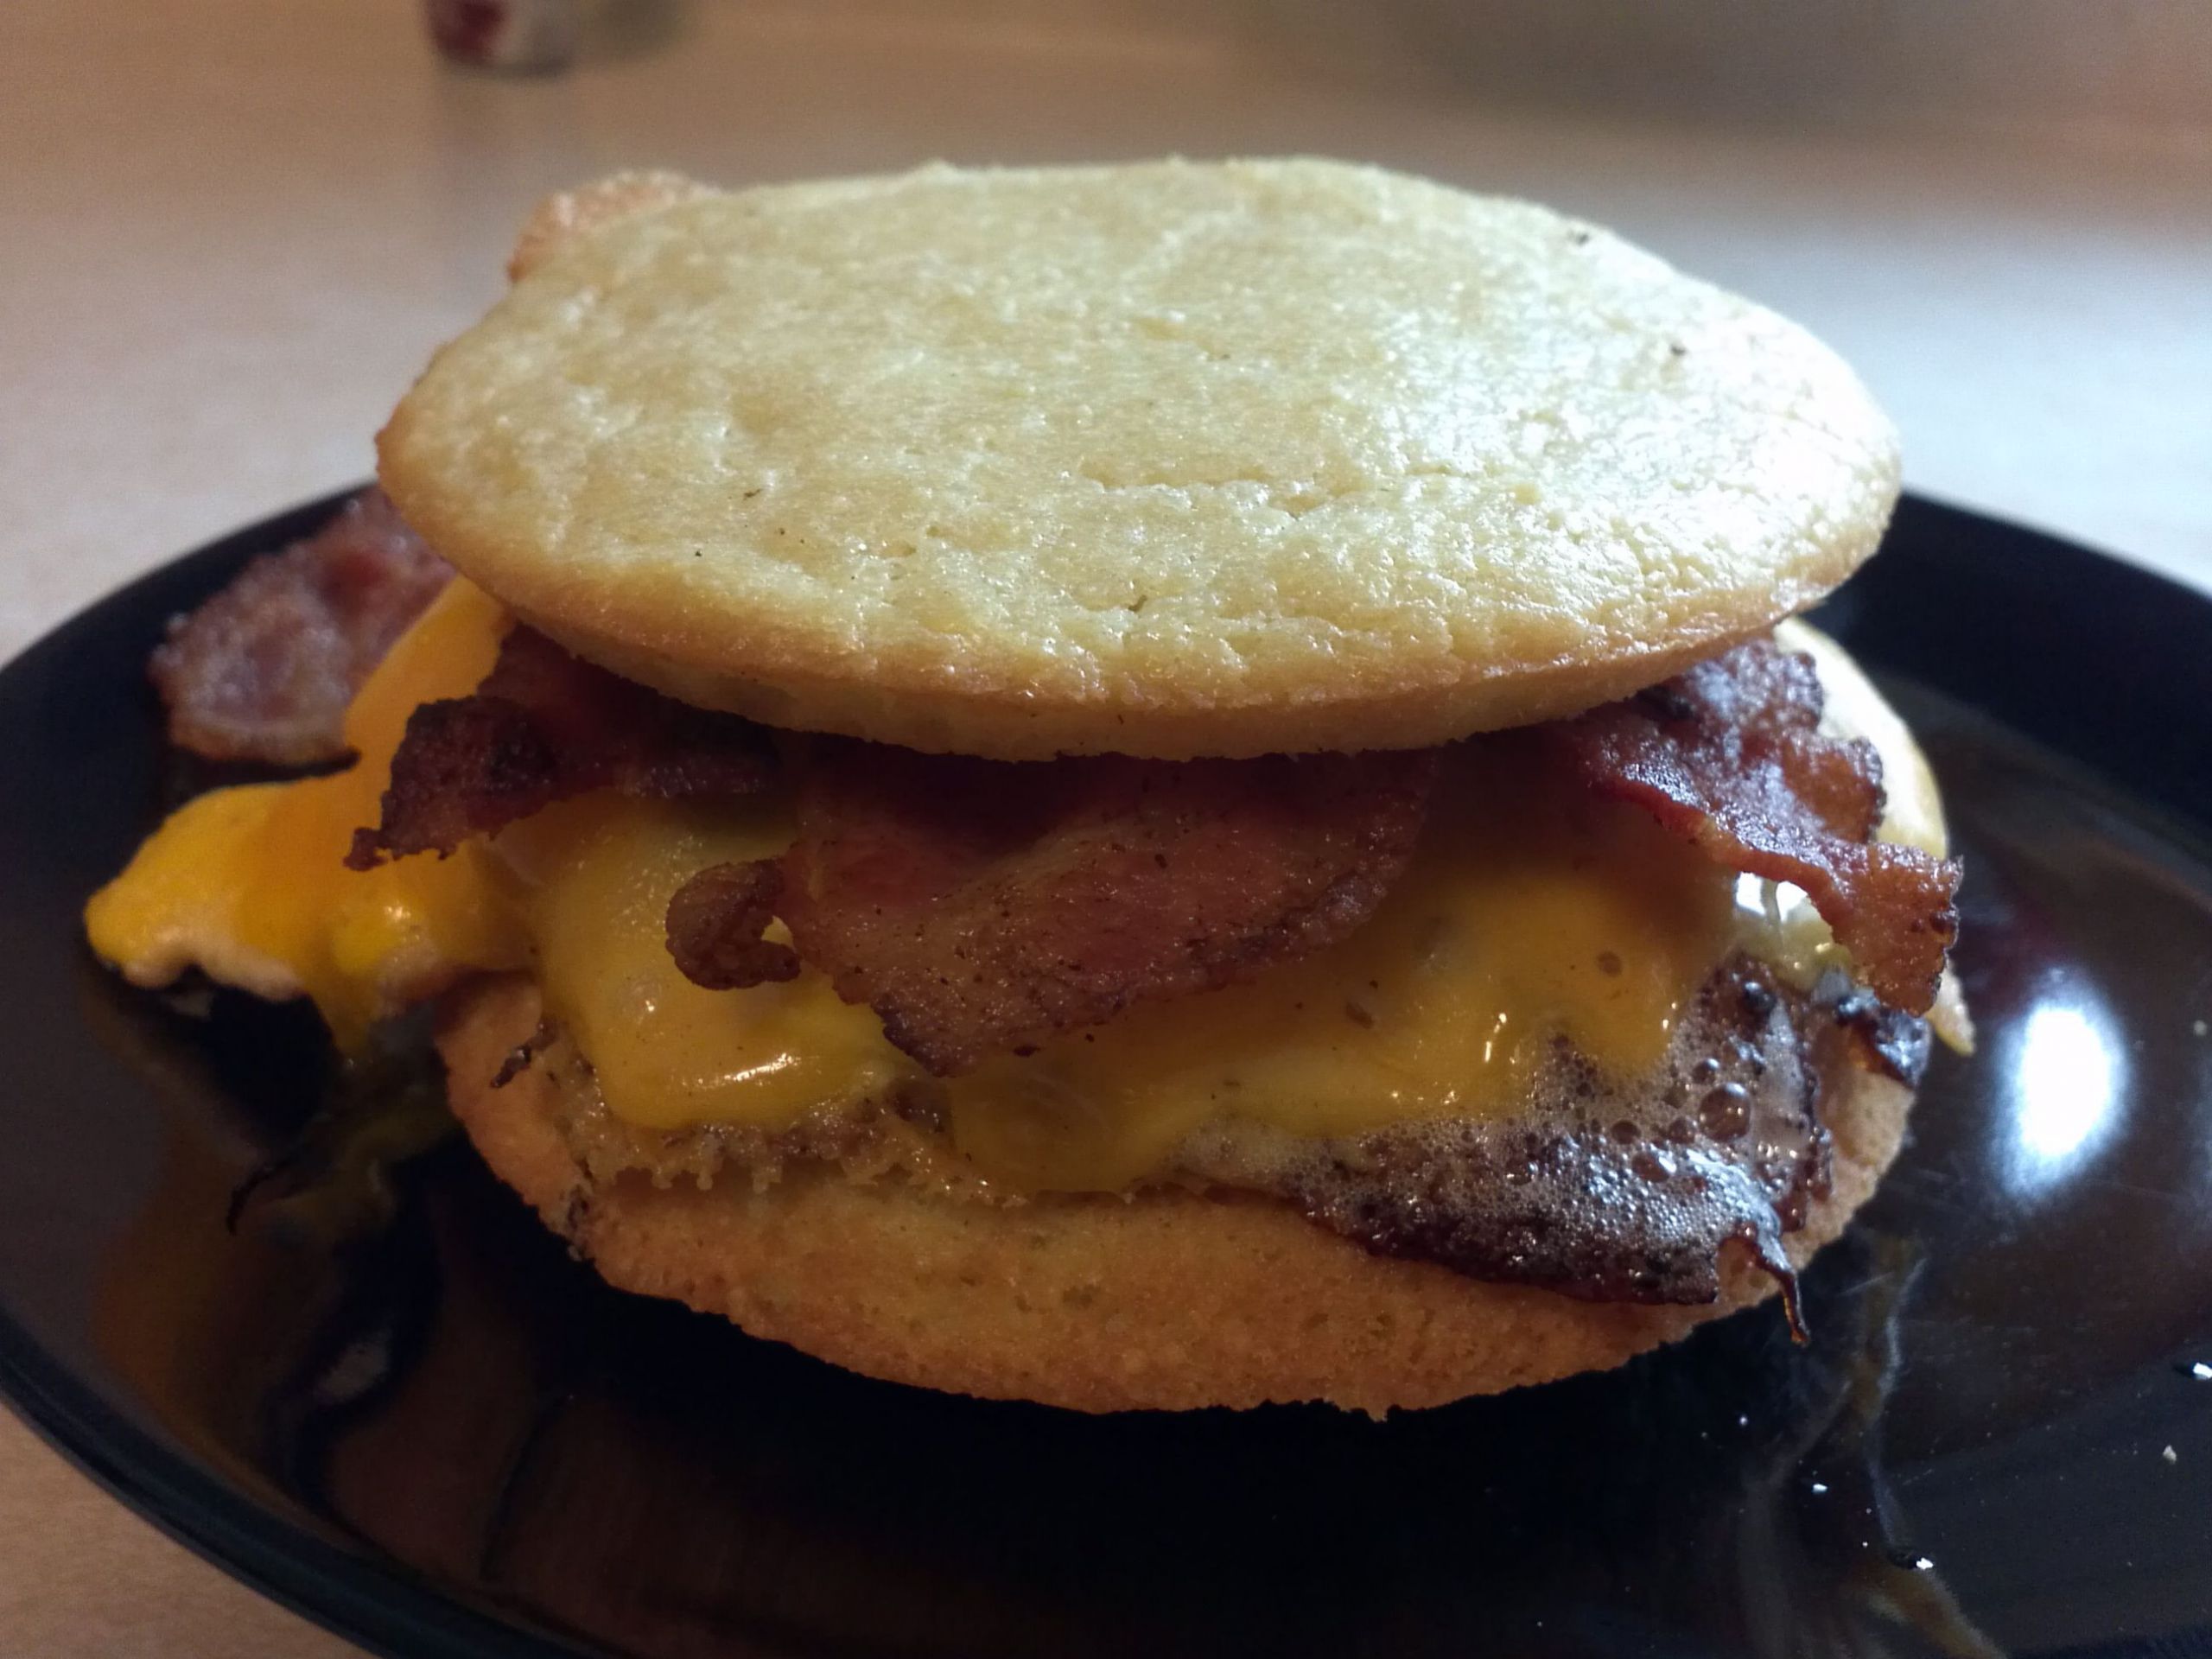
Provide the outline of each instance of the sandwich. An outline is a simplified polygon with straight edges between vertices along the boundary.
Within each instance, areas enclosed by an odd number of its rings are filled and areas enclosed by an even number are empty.
[[[1897,1151],[1932,1034],[1969,1040],[1948,962],[1957,879],[1933,777],[1906,728],[1842,649],[1797,620],[1875,550],[1898,492],[1895,434],[1852,372],[1804,330],[1574,219],[1363,166],[1284,160],[916,173],[723,192],[664,175],[625,175],[546,203],[520,238],[505,297],[434,359],[378,438],[379,493],[177,624],[156,667],[180,741],[339,770],[212,791],[185,804],[87,908],[93,947],[140,985],[196,970],[267,997],[310,996],[349,1052],[393,1015],[430,1003],[454,1110],[489,1166],[607,1280],[899,1383],[1095,1411],[1319,1400],[1380,1414],[1611,1367],[1754,1303],[1797,1329],[1796,1274],[1866,1199]]]

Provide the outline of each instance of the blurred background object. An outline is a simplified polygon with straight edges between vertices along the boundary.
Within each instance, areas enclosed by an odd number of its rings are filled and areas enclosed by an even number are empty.
[[[1911,485],[2212,581],[2212,8],[2197,0],[576,0],[574,66],[554,74],[491,76],[442,63],[417,0],[12,2],[0,15],[0,346],[13,394],[0,404],[0,491],[17,552],[0,598],[1,652],[134,570],[238,522],[365,474],[372,432],[429,352],[497,295],[506,244],[539,194],[620,166],[673,166],[721,183],[902,166],[932,157],[997,162],[1306,150],[1346,155],[1555,202],[1806,321],[1855,363],[1902,425]]]
[[[433,41],[449,60],[471,67],[525,73],[548,72],[569,67],[575,54],[579,21],[577,0],[425,0],[425,16]]]
[[[1936,132],[1967,129],[2202,134],[2212,116],[2212,19],[2191,0],[1412,0],[1368,7],[1310,0],[1303,9],[1345,46],[1382,45],[1437,90],[1497,105],[1576,110],[1611,118],[1714,120],[1789,126],[1891,124]],[[1344,21],[1385,18],[1390,27],[1342,29]]]
[[[574,29],[525,75],[487,75],[444,61],[427,21],[521,12],[504,1],[12,0],[0,9],[0,656],[101,592],[204,537],[367,474],[373,431],[430,351],[495,298],[512,236],[540,194],[620,167],[671,166],[723,183],[912,165],[1298,151],[1340,154],[1554,202],[1806,321],[1853,360],[1901,424],[1911,486],[2072,535],[2212,588],[2212,6],[2202,0],[554,0]],[[322,1651],[291,1624],[166,1546],[0,1423],[0,1651],[77,1656]]]

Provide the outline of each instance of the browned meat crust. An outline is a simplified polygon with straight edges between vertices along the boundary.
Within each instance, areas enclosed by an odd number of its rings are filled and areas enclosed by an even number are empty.
[[[486,1084],[542,1018],[535,987],[521,977],[474,981],[450,1001],[439,1031],[454,1107],[486,1162],[613,1284],[672,1298],[844,1366],[912,1384],[1089,1409],[1178,1408],[1321,1398],[1366,1411],[1423,1406],[1612,1365],[1773,1293],[1774,1281],[1732,1249],[1723,1255],[1719,1300],[1699,1306],[1590,1302],[1525,1285],[1484,1283],[1430,1264],[1366,1250],[1266,1198],[1166,1185],[1128,1195],[1046,1194],[1016,1208],[962,1200],[935,1187],[834,1161],[791,1164],[768,1182],[614,1172],[583,1157],[562,1130],[569,1071],[535,1067],[501,1089]],[[1897,1152],[1910,1092],[1886,1077],[1843,1065],[1822,1092],[1821,1119],[1833,1141],[1832,1188],[1783,1243],[1796,1267],[1838,1235]]]
[[[823,968],[842,998],[872,1007],[891,1040],[940,1076],[963,1071],[995,1051],[1020,1051],[1058,1031],[1101,1023],[1138,1001],[1165,1000],[1225,985],[1340,939],[1370,915],[1412,855],[1437,768],[1435,752],[1167,763],[1106,756],[1023,765],[925,755],[876,746],[838,742],[820,747],[798,779],[798,839],[779,862],[778,911],[790,929],[798,958]],[[695,904],[688,887],[671,911]]]
[[[1795,1297],[1788,1238],[1830,1190],[1833,1152],[1822,1114],[1830,1092],[1870,1070],[1915,1085],[1919,1066],[1897,1073],[1864,1024],[1866,996],[1840,980],[1808,995],[1777,984],[1751,959],[1738,956],[1716,970],[1683,1015],[1667,1057],[1649,1074],[1605,1077],[1562,1040],[1510,1115],[1402,1122],[1365,1135],[1330,1139],[1295,1137],[1230,1116],[1205,1125],[1177,1150],[1147,1185],[1251,1193],[1290,1205],[1319,1225],[1382,1254],[1434,1263],[1484,1281],[1533,1285],[1592,1301],[1702,1305],[1719,1295],[1726,1250],[1737,1247]],[[965,1202],[1001,1202],[994,1189],[961,1179],[962,1160],[938,1133],[928,1089],[772,1134],[741,1126],[654,1132],[623,1124],[600,1104],[587,1061],[556,1039],[543,1063],[561,1072],[561,1129],[576,1159],[601,1181],[638,1172],[657,1181],[777,1180],[808,1160],[831,1162],[856,1178],[909,1180]],[[1891,1035],[1917,1031],[1924,1059],[1925,1023],[1891,1014]]]
[[[601,788],[652,798],[737,797],[757,792],[774,776],[774,756],[765,730],[737,717],[692,709],[577,658],[541,634],[518,626],[506,635],[493,672],[470,697],[427,703],[412,713],[394,760],[378,828],[358,830],[346,863],[356,869],[368,869],[385,859],[433,849],[446,854],[471,836],[486,835],[565,798]]]
[[[666,915],[667,947],[680,970],[693,982],[709,989],[735,988],[795,978],[801,966],[794,950],[760,937],[774,918],[783,888],[779,864],[765,861],[744,864],[725,863],[710,867],[689,880],[671,900]]]
[[[1637,803],[1725,868],[1801,887],[1851,956],[1860,979],[1885,1002],[1917,1015],[1931,1007],[1956,926],[1957,864],[1909,848],[1871,841],[1883,809],[1879,758],[1868,743],[1831,738],[1816,730],[1823,698],[1812,661],[1763,640],[1745,644],[1638,696],[1544,728],[1569,753],[1587,784],[1599,793]]]
[[[344,758],[343,716],[354,693],[393,644],[449,580],[452,571],[402,521],[382,490],[372,488],[348,503],[315,536],[250,563],[228,585],[188,615],[171,619],[166,640],[153,654],[149,672],[168,709],[170,741],[205,758],[297,766]]]
[[[1608,1078],[1560,1042],[1519,1109],[1507,1117],[1402,1122],[1348,1141],[1306,1142],[1224,1121],[1183,1150],[1179,1166],[1211,1181],[1287,1199],[1314,1220],[1379,1252],[1434,1262],[1484,1281],[1532,1284],[1591,1300],[1703,1305],[1718,1295],[1723,1247],[1734,1243],[1778,1281],[1796,1318],[1794,1274],[1783,1243],[1830,1188],[1831,1147],[1820,1112],[1825,1089],[1847,1071],[1888,1070],[1831,999],[1775,985],[1754,961],[1738,956],[1716,971],[1683,1016],[1666,1061],[1646,1077]]]

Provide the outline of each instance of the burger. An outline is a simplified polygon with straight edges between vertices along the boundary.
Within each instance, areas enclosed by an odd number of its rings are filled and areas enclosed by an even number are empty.
[[[380,491],[175,625],[155,665],[179,741],[207,752],[349,765],[191,800],[88,907],[94,948],[141,985],[194,969],[267,997],[309,996],[350,1052],[391,1015],[431,1002],[453,1109],[489,1166],[606,1278],[882,1379],[1094,1411],[1320,1400],[1378,1414],[1609,1367],[1771,1296],[1802,1332],[1795,1275],[1843,1227],[1897,1154],[1932,1032],[1968,1040],[1948,968],[1957,877],[1927,762],[1848,655],[1796,620],[1875,550],[1898,490],[1893,430],[1847,367],[1802,329],[1574,219],[1383,171],[1317,159],[912,173],[721,193],[670,175],[625,175],[546,203],[522,236],[506,296],[431,361],[378,439]]]

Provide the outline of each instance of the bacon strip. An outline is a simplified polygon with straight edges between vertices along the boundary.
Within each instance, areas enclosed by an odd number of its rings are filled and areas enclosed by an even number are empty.
[[[444,855],[471,836],[487,835],[561,800],[599,788],[660,798],[744,796],[763,790],[775,774],[775,760],[766,731],[744,720],[684,705],[577,658],[543,635],[518,625],[507,634],[493,670],[474,696],[423,705],[412,713],[393,761],[378,828],[357,830],[346,864],[367,870],[385,859],[434,849]]]
[[[744,864],[721,863],[704,869],[689,880],[672,899],[666,912],[666,945],[681,972],[696,983],[710,989],[732,989],[795,978],[802,966],[793,949],[760,937],[774,917],[783,887],[779,864],[770,860]]]
[[[1639,696],[1546,728],[1571,757],[1583,779],[1599,793],[1639,804],[1726,868],[1801,887],[1851,956],[1859,977],[1887,1004],[1915,1014],[1930,1007],[1958,922],[1955,901],[1960,867],[1912,849],[1871,842],[1883,809],[1879,758],[1866,742],[1831,738],[1816,730],[1823,698],[1812,661],[1761,639],[1738,647]]]
[[[798,840],[779,861],[704,871],[678,893],[667,914],[670,950],[689,977],[720,989],[791,977],[803,962],[826,972],[842,997],[874,1008],[892,1040],[941,1075],[1114,1016],[1130,1005],[1222,986],[1333,943],[1370,915],[1408,860],[1428,810],[1437,751],[1168,763],[1104,756],[1020,766],[823,739],[797,778]],[[1870,746],[1820,734],[1821,690],[1811,662],[1762,642],[1744,645],[1633,699],[1538,729],[1597,793],[1638,804],[1723,866],[1803,887],[1881,1001],[1912,1014],[1929,1007],[1955,924],[1956,864],[1870,840],[1883,810],[1878,759]],[[518,627],[476,695],[416,709],[396,757],[378,828],[358,831],[349,864],[454,846],[589,789],[660,797],[749,795],[770,783],[775,762],[762,728],[678,703],[575,658],[539,634]],[[790,946],[762,939],[773,916],[791,930]]]
[[[874,1008],[891,1040],[941,1076],[965,1071],[995,1051],[1022,1051],[1053,1033],[1104,1021],[1137,1001],[1164,1000],[1225,985],[1340,939],[1371,913],[1408,861],[1424,820],[1437,761],[1433,752],[1170,763],[1103,757],[1020,766],[842,742],[824,746],[800,777],[797,842],[777,865],[778,906],[800,959],[825,969],[841,997]],[[706,902],[688,887],[671,907],[671,938],[683,912]]]
[[[170,620],[165,641],[153,654],[148,671],[168,709],[170,741],[208,760],[300,766],[339,760],[347,753],[342,720],[354,691],[448,580],[452,571],[405,525],[382,490],[372,488],[353,499],[315,535],[251,563],[193,613]]]

